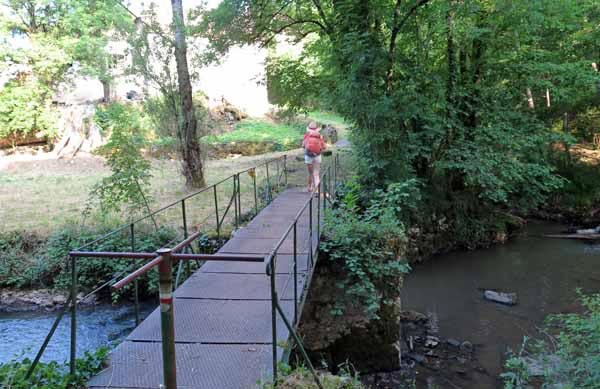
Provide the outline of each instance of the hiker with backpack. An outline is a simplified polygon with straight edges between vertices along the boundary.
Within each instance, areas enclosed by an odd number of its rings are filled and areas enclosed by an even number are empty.
[[[321,153],[325,150],[326,146],[323,137],[319,132],[319,128],[315,122],[310,122],[306,130],[302,143],[305,153],[304,157],[308,170],[308,191],[319,190],[320,176]]]

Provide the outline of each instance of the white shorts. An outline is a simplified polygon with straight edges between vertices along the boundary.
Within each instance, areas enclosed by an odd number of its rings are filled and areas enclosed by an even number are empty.
[[[312,157],[306,154],[304,154],[305,165],[306,164],[311,164],[315,163],[315,162],[320,164],[322,159],[320,154],[315,157]]]

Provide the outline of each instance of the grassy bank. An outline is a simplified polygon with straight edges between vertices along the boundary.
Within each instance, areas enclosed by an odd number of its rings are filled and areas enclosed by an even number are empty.
[[[301,124],[290,124],[271,122],[261,120],[244,120],[237,125],[233,131],[217,135],[211,135],[207,136],[202,139],[203,143],[213,146],[236,146],[242,154],[244,150],[244,145],[251,144],[267,144],[271,146],[272,151],[282,151],[289,150],[300,147],[300,145],[304,131],[304,126]]]
[[[108,354],[108,349],[101,348],[92,353],[87,353],[81,358],[77,358],[77,371],[74,377],[69,374],[69,367],[67,363],[59,363],[55,362],[45,363],[39,363],[31,376],[26,379],[26,375],[31,365],[31,361],[27,359],[20,361],[14,361],[3,364],[0,364],[0,387],[10,389],[34,389],[51,388],[55,389],[72,388],[85,388],[87,380],[104,368],[104,362]]]
[[[4,232],[17,231],[26,231],[46,235],[63,226],[80,222],[91,188],[104,177],[110,174],[108,169],[104,167],[103,160],[97,157],[81,157],[71,160],[44,160],[13,163],[0,173],[0,230]],[[149,196],[152,200],[152,209],[156,209],[163,205],[177,200],[193,191],[188,190],[180,173],[180,162],[173,160],[153,160],[152,165],[151,189]],[[236,172],[261,163],[265,160],[282,156],[284,152],[278,152],[250,157],[242,157],[207,161],[205,167],[207,184],[218,182]],[[189,206],[197,212],[197,222],[202,220],[212,211],[212,198],[205,196]],[[250,194],[251,180],[245,176],[241,178],[243,207],[254,200]],[[303,163],[295,160],[294,155],[302,151],[288,152],[288,167],[297,172]],[[292,183],[305,183],[302,174],[289,174]],[[95,216],[87,220],[94,225]],[[265,172],[259,170],[258,175],[264,176]],[[224,192],[221,200],[225,201],[226,196]]]

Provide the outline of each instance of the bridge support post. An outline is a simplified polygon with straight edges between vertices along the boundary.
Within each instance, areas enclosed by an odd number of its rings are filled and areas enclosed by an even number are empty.
[[[172,278],[172,271],[173,267],[171,255],[171,249],[159,249],[156,254],[161,255],[163,259],[158,268],[159,272],[159,291],[161,318],[161,332],[162,346],[163,368],[163,378],[166,389],[177,389],[176,374],[176,365],[175,342],[173,305],[172,290],[173,279]]]

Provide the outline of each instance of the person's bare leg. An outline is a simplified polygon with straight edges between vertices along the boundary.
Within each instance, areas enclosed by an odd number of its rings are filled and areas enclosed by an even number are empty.
[[[317,191],[319,190],[320,178],[320,163],[318,162],[314,162],[313,165],[312,169],[313,173],[313,180],[314,186]]]
[[[311,192],[313,187],[313,164],[306,164],[306,165],[308,169],[308,191]]]

